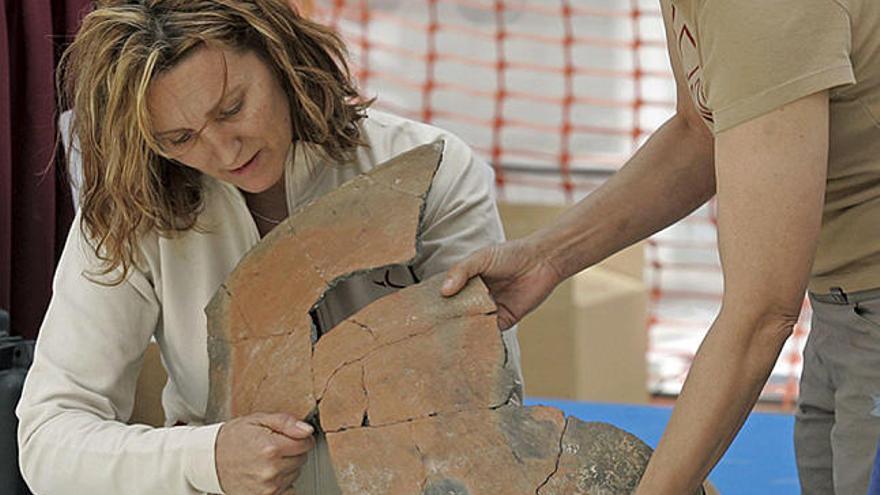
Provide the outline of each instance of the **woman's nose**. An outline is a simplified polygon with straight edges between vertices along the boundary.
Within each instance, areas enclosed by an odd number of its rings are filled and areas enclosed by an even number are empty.
[[[242,142],[237,132],[230,127],[225,126],[221,124],[213,124],[202,130],[202,138],[214,159],[225,169],[230,170],[240,166],[242,146]]]

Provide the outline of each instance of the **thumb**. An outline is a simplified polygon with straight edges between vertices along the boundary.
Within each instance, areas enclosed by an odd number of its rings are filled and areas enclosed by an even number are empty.
[[[472,254],[462,261],[456,264],[447,271],[446,277],[441,288],[441,295],[448,297],[457,294],[467,283],[471,278],[481,273],[485,270],[486,262],[488,258],[488,252],[485,248]]]
[[[277,433],[293,439],[304,439],[310,437],[314,432],[314,428],[306,422],[296,420],[292,415],[279,413],[273,414],[259,414],[254,418],[256,423]]]

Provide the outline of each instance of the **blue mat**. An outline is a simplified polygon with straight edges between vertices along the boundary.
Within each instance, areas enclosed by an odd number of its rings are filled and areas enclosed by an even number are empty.
[[[880,495],[880,442],[878,442],[878,446],[877,453],[875,456],[873,471],[870,485],[868,495]]]
[[[750,415],[739,435],[711,474],[710,479],[722,495],[796,495],[800,493],[796,469],[793,444],[794,417],[789,414],[756,413]],[[610,423],[638,436],[651,446],[655,448],[673,411],[670,407],[626,405],[566,401],[534,398],[526,398],[526,405],[547,405],[559,408],[568,415],[572,415],[586,421],[601,421]]]

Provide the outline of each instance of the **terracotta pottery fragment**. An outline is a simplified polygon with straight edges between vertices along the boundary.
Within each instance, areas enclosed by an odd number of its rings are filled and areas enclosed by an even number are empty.
[[[508,358],[496,320],[496,307],[481,279],[474,279],[454,298],[441,297],[442,274],[374,301],[318,338],[310,314],[331,287],[352,275],[383,266],[407,264],[415,258],[425,200],[442,157],[442,143],[421,146],[399,156],[305,206],[269,234],[240,263],[208,305],[210,374],[208,419],[213,422],[257,412],[285,412],[299,418],[315,418],[321,435],[325,433],[339,486],[346,495],[514,495],[629,494],[635,489],[650,456],[650,448],[634,436],[608,424],[584,422],[549,407],[519,407],[510,401],[516,385],[506,364]]]

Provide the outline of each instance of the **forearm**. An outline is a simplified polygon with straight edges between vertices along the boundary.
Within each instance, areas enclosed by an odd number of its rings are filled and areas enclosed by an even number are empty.
[[[47,405],[36,408],[46,411],[25,411],[20,453],[22,472],[30,487],[35,493],[48,494],[71,493],[121,493],[145,495],[176,493],[194,495],[205,492],[214,493],[219,491],[214,464],[214,442],[219,425],[191,427],[186,426],[154,429],[141,425],[128,426],[115,421],[103,420],[84,412],[63,412],[34,426],[32,416],[49,416],[52,406]]]
[[[645,143],[623,168],[598,189],[568,211],[553,225],[534,234],[532,238],[542,245],[550,261],[562,277],[567,277],[656,232],[682,218],[702,204],[714,194],[713,145],[709,135],[691,127],[683,117],[676,116],[669,120]]]
[[[694,490],[727,448],[753,405],[799,315],[820,229],[827,163],[828,135],[828,99],[823,92],[804,98],[718,135],[716,140],[719,220],[719,249],[724,275],[723,309],[698,352],[672,418],[643,478],[639,494],[681,494]]]
[[[694,493],[733,440],[758,398],[796,319],[764,319],[722,312],[712,327],[697,353],[669,424],[642,480],[638,494],[675,495]]]
[[[145,350],[157,325],[161,309],[143,272],[133,269],[124,283],[113,286],[100,285],[85,278],[98,264],[89,240],[83,239],[77,216],[56,272],[53,297],[42,324],[34,358],[17,406],[19,455],[22,472],[34,493],[47,494],[67,493],[192,494],[217,491],[213,451],[217,426],[185,427],[151,429],[145,426],[124,424],[132,409],[134,393]]]

